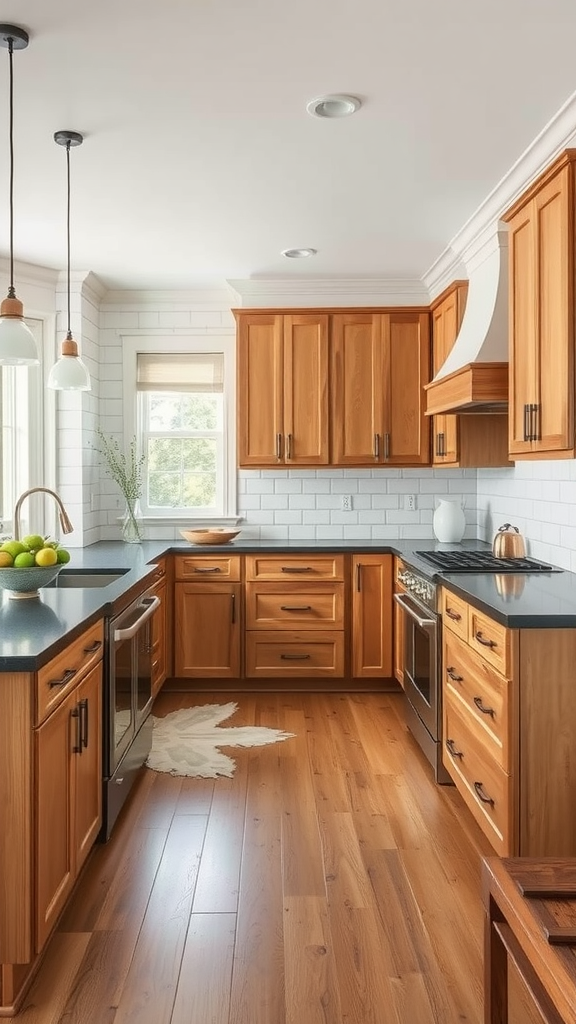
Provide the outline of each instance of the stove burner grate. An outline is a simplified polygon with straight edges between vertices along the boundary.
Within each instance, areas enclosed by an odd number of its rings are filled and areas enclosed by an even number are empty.
[[[542,573],[563,571],[550,565],[531,558],[499,558],[487,551],[415,551],[416,555],[430,563],[443,572],[452,573],[456,572],[465,573]]]

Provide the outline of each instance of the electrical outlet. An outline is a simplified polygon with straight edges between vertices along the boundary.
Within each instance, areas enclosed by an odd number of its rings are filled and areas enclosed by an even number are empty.
[[[352,495],[342,495],[341,500],[341,505],[342,511],[352,511]]]
[[[416,510],[416,494],[405,494],[405,500],[404,504],[405,510],[413,511]]]

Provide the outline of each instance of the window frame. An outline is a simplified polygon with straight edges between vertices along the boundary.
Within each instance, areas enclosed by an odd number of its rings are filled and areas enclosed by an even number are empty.
[[[172,336],[156,333],[154,335],[122,336],[124,435],[125,446],[136,434],[138,451],[142,452],[139,430],[139,396],[136,383],[138,353],[183,353],[222,352],[224,357],[223,424],[224,463],[222,484],[223,510],[222,515],[208,515],[175,509],[172,515],[168,512],[157,515],[147,511],[143,521],[151,523],[186,523],[194,520],[224,524],[230,522],[236,523],[238,519],[237,506],[236,431],[236,353],[235,336],[222,333],[217,336],[198,335]]]

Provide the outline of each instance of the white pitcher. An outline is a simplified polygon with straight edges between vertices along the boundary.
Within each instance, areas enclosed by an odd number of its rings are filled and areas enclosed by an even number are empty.
[[[439,498],[437,507],[433,516],[433,531],[438,541],[442,543],[457,542],[462,540],[465,530],[466,523],[464,511],[459,500],[449,500]]]

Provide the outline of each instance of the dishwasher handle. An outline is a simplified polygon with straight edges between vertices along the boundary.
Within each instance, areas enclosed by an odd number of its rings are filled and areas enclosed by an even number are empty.
[[[124,629],[114,629],[114,642],[130,639],[135,636],[142,626],[154,613],[160,605],[160,599],[156,596],[144,599],[142,603],[145,609],[141,615],[128,627]]]

